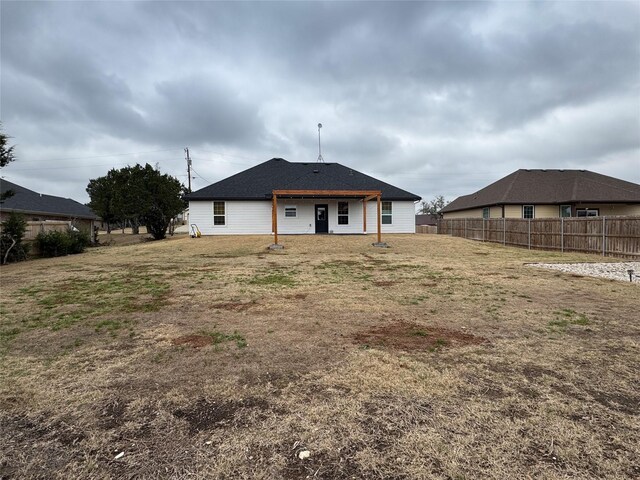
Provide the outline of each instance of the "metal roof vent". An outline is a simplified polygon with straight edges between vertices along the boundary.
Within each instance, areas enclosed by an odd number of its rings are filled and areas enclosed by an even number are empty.
[[[314,169],[313,172],[314,173],[319,173],[319,170],[318,169]]]

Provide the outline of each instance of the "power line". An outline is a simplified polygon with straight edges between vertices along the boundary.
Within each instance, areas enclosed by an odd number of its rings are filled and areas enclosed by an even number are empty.
[[[47,167],[43,167],[23,169],[11,169],[11,172],[34,171],[46,170],[69,169],[75,169],[86,166],[87,167],[111,166],[118,165],[127,165],[131,162],[114,162],[107,164],[97,164],[79,165],[67,166]]]
[[[98,158],[105,158],[119,156],[139,155],[155,153],[164,152],[174,151],[178,151],[180,149],[171,149],[166,149],[150,151],[146,151],[125,153],[118,153],[112,154],[91,156],[81,157],[71,157],[55,159],[41,160],[25,160],[27,161],[20,160],[20,163],[27,163],[50,162],[72,160],[78,160]]]
[[[191,172],[197,175],[198,177],[199,178],[209,183],[214,183],[210,181],[203,177],[197,172],[192,168],[191,167]]]
[[[198,152],[203,153],[208,153],[223,156],[232,157],[249,160],[252,161],[257,161],[264,160],[263,156],[259,158],[257,157],[250,157],[239,155],[230,154],[219,152],[207,150],[202,150],[198,149]]]

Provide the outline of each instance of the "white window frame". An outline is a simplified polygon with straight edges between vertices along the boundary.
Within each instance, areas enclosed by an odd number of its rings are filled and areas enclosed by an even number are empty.
[[[522,218],[525,219],[531,219],[535,218],[535,205],[523,205],[522,208]],[[525,216],[525,210],[527,207],[531,207],[531,217],[529,217]]]
[[[572,216],[572,210],[571,205],[563,204],[565,205],[560,205],[559,210],[559,216],[562,218],[568,218]],[[564,208],[568,208],[569,210],[569,215],[563,215],[563,210]]]
[[[348,201],[338,201],[337,204],[337,225],[341,226],[345,225],[349,225],[349,212],[350,206]],[[347,213],[340,213],[340,204],[345,204],[347,209]],[[340,223],[340,218],[342,217],[346,217],[346,223]]]
[[[393,225],[393,202],[391,201],[381,201],[381,224],[384,225]],[[390,212],[392,213],[384,213],[384,204],[386,203],[390,205]],[[386,223],[384,221],[385,216],[386,217],[390,218],[390,222]]]
[[[490,207],[484,207],[482,213],[482,215],[483,219],[489,219],[490,217]]]
[[[224,227],[227,225],[226,218],[226,202],[224,201],[214,201],[212,206],[213,216],[213,226],[216,227]],[[216,204],[223,204],[224,214],[216,214],[215,211]],[[220,218],[221,216],[223,220],[223,224],[216,224],[216,217]]]
[[[576,209],[576,216],[579,217],[584,218],[595,217],[599,216],[599,208],[580,208]]]
[[[285,205],[284,208],[284,217],[287,218],[297,218],[297,206],[295,205]],[[291,212],[292,210],[293,214],[294,215],[287,215],[288,211]]]

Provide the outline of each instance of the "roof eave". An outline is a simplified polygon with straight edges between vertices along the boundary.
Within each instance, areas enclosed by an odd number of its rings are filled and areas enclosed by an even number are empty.
[[[211,196],[194,198],[184,197],[184,200],[191,202],[198,201],[272,201],[272,196],[270,193],[268,196],[258,197],[231,197]],[[408,197],[392,197],[390,196],[386,197],[382,195],[380,200],[387,201],[407,201],[416,202],[421,200],[421,197],[416,196]],[[334,198],[361,198],[356,195],[352,197],[320,196],[307,195],[305,196],[290,197],[293,198],[310,198],[308,199],[319,198],[327,199]],[[286,198],[283,196],[279,196],[279,198]]]
[[[101,217],[94,215],[93,216],[80,214],[75,214],[59,212],[43,211],[31,210],[7,207],[3,207],[5,208],[0,208],[0,211],[9,212],[13,212],[27,214],[47,215],[52,216],[63,216],[71,218],[79,218],[95,220],[99,220]]]

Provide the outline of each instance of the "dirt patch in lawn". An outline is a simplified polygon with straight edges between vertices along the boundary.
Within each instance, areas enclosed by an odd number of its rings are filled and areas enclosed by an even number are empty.
[[[209,345],[213,344],[213,339],[211,336],[203,335],[186,335],[173,339],[171,343],[177,346],[181,345],[185,345],[190,346],[194,348],[200,348]]]
[[[407,322],[399,322],[356,334],[354,338],[356,343],[366,347],[373,346],[379,346],[401,350],[412,351],[434,351],[446,347],[458,347],[468,345],[476,345],[484,343],[486,339],[459,331],[433,326],[427,327]]]
[[[203,398],[199,400],[194,404],[188,407],[175,410],[172,414],[177,418],[183,419],[188,422],[192,433],[198,431],[204,431],[233,424],[236,426],[246,426],[250,423],[248,418],[243,417],[242,412],[254,410],[262,411],[269,409],[269,404],[265,400],[258,398],[249,398],[237,401],[218,401],[208,400]]]

